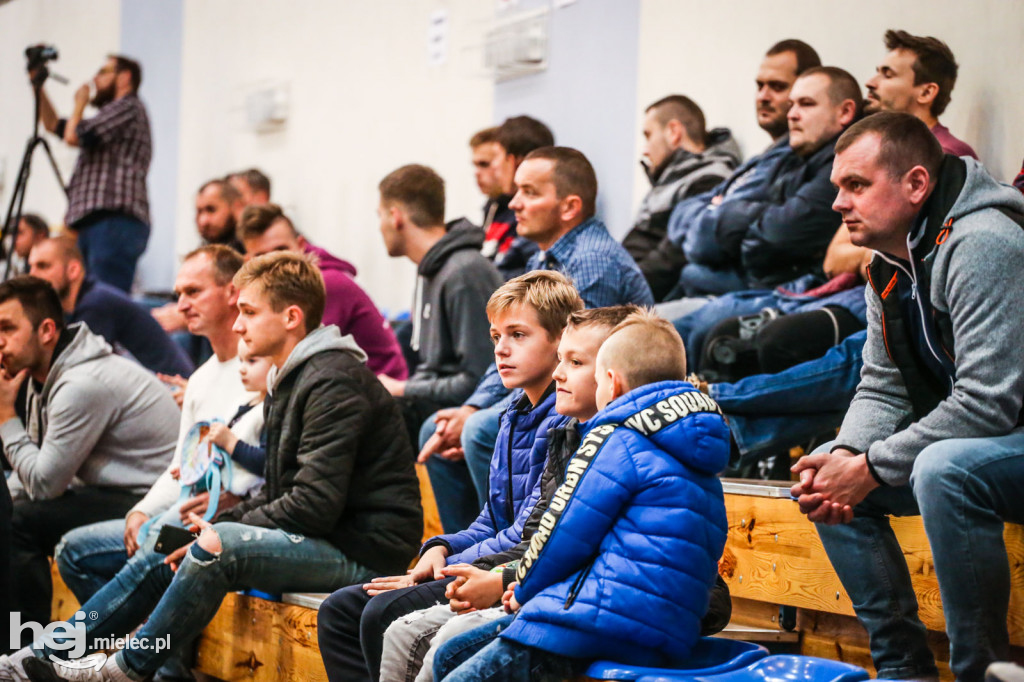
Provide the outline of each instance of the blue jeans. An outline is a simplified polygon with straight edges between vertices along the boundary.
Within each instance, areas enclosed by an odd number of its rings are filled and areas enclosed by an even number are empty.
[[[454,533],[468,528],[477,517],[487,500],[490,463],[494,450],[500,423],[500,417],[505,408],[504,401],[494,406],[477,411],[466,420],[461,437],[461,443],[465,453],[464,461],[450,461],[435,455],[428,460],[426,466],[436,500],[441,523],[445,533]],[[420,448],[435,431],[433,416],[425,421],[420,432]]]
[[[118,574],[81,607],[83,612],[97,616],[85,619],[87,646],[92,649],[96,637],[118,637],[130,632],[148,617],[135,636],[142,642],[168,638],[170,651],[127,647],[117,654],[122,668],[142,677],[152,674],[184,643],[189,642],[211,621],[228,591],[253,588],[272,593],[333,591],[341,586],[370,580],[376,573],[347,558],[341,551],[324,540],[231,522],[215,523],[223,548],[219,555],[213,555],[194,543],[175,574],[163,561],[165,557],[152,551],[157,534],[149,533],[143,546]],[[64,655],[59,650],[43,649],[42,654]]]
[[[130,293],[134,279],[137,261],[146,249],[151,227],[136,218],[124,214],[112,213],[105,213],[97,218],[87,218],[74,226],[78,231],[78,245],[85,259],[87,272],[97,279]]]
[[[928,646],[907,566],[886,515],[921,515],[932,552],[950,643],[950,667],[959,680],[982,680],[988,663],[1008,659],[1009,645],[1006,623],[1010,591],[1010,575],[1003,535],[1004,522],[1024,523],[1024,428],[1017,428],[1007,436],[939,441],[925,448],[916,458],[908,486],[876,488],[856,509],[853,523],[836,526],[818,526],[819,535],[840,578],[851,597],[858,616],[870,635],[872,656],[880,678],[899,678],[935,674],[934,660]]]
[[[802,363],[776,374],[753,375],[737,382],[710,384],[709,393],[728,417],[730,429],[742,455],[752,457],[790,447],[839,426],[859,384],[866,330],[849,336],[819,359]]]
[[[439,647],[434,656],[434,679],[455,682],[493,681],[498,682],[528,682],[535,679],[570,679],[584,673],[589,661],[561,656],[504,639],[498,636],[515,618],[510,615],[454,637]]]

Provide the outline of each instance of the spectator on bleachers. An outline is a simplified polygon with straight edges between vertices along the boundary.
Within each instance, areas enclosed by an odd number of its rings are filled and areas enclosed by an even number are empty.
[[[515,192],[514,174],[526,155],[536,149],[554,144],[554,138],[549,128],[541,122],[529,116],[517,116],[508,119],[496,128],[481,133],[493,132],[493,141],[474,148],[474,164],[478,162],[477,153],[490,158],[490,171],[486,174],[477,173],[478,187],[482,179],[490,188],[488,195],[490,199],[484,209],[484,220],[485,240],[481,252],[494,262],[504,279],[508,280],[525,272],[529,258],[537,251],[537,245],[532,241],[517,234],[515,213],[509,204]]]
[[[797,77],[790,94],[791,106],[788,113],[790,154],[786,154],[770,172],[763,192],[740,199],[723,198],[717,207],[687,227],[684,248],[688,262],[681,275],[681,283],[688,296],[720,295],[727,292],[775,285],[810,272],[819,272],[825,251],[841,222],[838,214],[830,208],[836,192],[827,178],[831,169],[835,140],[842,131],[859,117],[862,99],[857,81],[845,71],[835,67],[814,67]]]
[[[440,572],[448,564],[471,562],[483,556],[511,549],[521,541],[523,528],[538,498],[538,485],[547,457],[548,429],[564,425],[568,420],[555,411],[556,397],[551,375],[557,363],[557,346],[569,315],[583,308],[582,300],[567,278],[557,273],[534,271],[509,281],[491,295],[487,308],[495,360],[501,365],[501,380],[513,392],[514,400],[503,414],[490,469],[488,500],[468,528],[432,538],[423,545],[417,565],[405,574],[375,579],[367,585],[350,587],[333,594],[321,606],[319,618],[320,647],[331,680],[378,679],[384,631],[393,620],[442,599],[448,581]]]
[[[598,413],[588,423],[589,430],[568,467],[570,473],[539,525],[547,531],[536,535],[516,568],[516,580],[502,598],[510,615],[472,632],[488,632],[493,639],[469,659],[451,661],[443,646],[435,660],[435,677],[455,681],[521,679],[524,671],[539,679],[570,679],[583,673],[589,663],[599,657],[634,666],[661,666],[686,659],[699,636],[726,536],[727,523],[721,485],[715,476],[729,458],[729,431],[717,405],[685,382],[685,356],[680,338],[669,322],[643,311],[622,322],[600,348],[596,363]]]
[[[271,183],[270,178],[257,168],[252,168],[247,170],[230,173],[225,178],[239,195],[239,201],[234,205],[236,223],[241,221],[241,212],[246,207],[254,205],[260,206],[271,202]]]
[[[401,415],[393,400],[365,365],[365,355],[333,326],[320,326],[325,294],[320,272],[302,255],[279,252],[252,259],[235,275],[239,313],[234,327],[254,354],[273,358],[266,411],[267,481],[259,494],[223,513],[215,525],[191,515],[199,539],[167,556],[164,563],[153,565],[137,558],[81,608],[99,616],[84,623],[87,647],[92,647],[96,637],[119,636],[141,624],[134,636],[141,642],[170,641],[169,651],[130,645],[110,657],[80,659],[75,668],[53,663],[53,657],[66,658],[68,648],[44,647],[37,659],[27,647],[4,661],[8,668],[28,670],[32,676],[126,682],[151,676],[168,656],[211,622],[226,592],[249,587],[272,593],[291,591],[328,591],[378,575],[402,572],[413,555],[423,525],[418,487],[408,442],[392,435],[401,429]],[[139,553],[153,552],[149,542]]]
[[[12,277],[21,274],[27,274],[29,269],[28,258],[32,249],[36,244],[49,237],[49,227],[43,218],[36,214],[28,213],[21,216],[18,226],[13,246],[14,253],[11,262],[11,268],[8,274]]]
[[[327,294],[323,320],[325,325],[336,325],[342,334],[351,334],[356,343],[368,356],[367,367],[376,374],[382,374],[397,380],[405,380],[408,376],[406,363],[392,329],[368,295],[354,280],[356,269],[353,265],[310,243],[298,232],[291,221],[276,204],[251,205],[243,211],[238,228],[238,237],[245,249],[246,259],[276,251],[311,254],[323,277]]]
[[[667,238],[668,219],[675,205],[684,200],[712,190],[731,175],[741,159],[739,148],[727,127],[707,131],[703,112],[693,100],[682,95],[668,95],[647,107],[643,123],[644,148],[642,164],[652,187],[642,201],[632,228],[623,240],[623,245],[634,259],[650,285],[655,300],[662,300],[676,284],[679,271],[686,262],[681,250]]]
[[[11,584],[0,587],[10,590],[13,611],[20,611],[24,621],[48,622],[52,590],[48,560],[63,533],[88,523],[121,516],[135,504],[159,475],[172,454],[178,410],[168,391],[154,375],[134,362],[115,355],[108,344],[81,324],[66,326],[60,301],[48,281],[23,275],[0,284],[0,354],[4,370],[0,379],[0,440],[14,472],[8,482],[15,502],[12,521]],[[24,404],[16,404],[21,385],[26,384]]]
[[[946,155],[926,124],[908,114],[882,112],[864,120],[839,140],[832,178],[840,189],[835,205],[849,227],[853,243],[878,251],[869,269],[869,325],[861,382],[836,440],[797,462],[793,469],[801,481],[792,487],[802,509],[817,525],[822,542],[868,633],[878,677],[923,678],[938,675],[907,568],[886,514],[922,516],[938,579],[951,647],[950,666],[957,679],[981,680],[987,665],[1008,655],[1007,615],[1009,599],[1008,561],[1003,538],[1003,521],[1024,519],[1021,455],[1024,450],[1024,432],[1019,428],[1024,400],[1024,349],[1017,334],[1024,296],[1024,234],[1024,196],[992,179],[975,159]]]
[[[86,271],[84,260],[74,241],[67,237],[47,238],[34,246],[29,257],[30,273],[49,282],[55,289],[60,299],[67,323],[84,322],[92,332],[101,335],[119,354],[128,354],[152,372],[188,377],[195,367],[182,348],[171,340],[148,311],[136,303],[119,289],[94,279]]]
[[[529,259],[528,270],[553,269],[565,273],[574,284],[588,308],[626,303],[653,304],[650,289],[632,258],[596,217],[597,179],[589,160],[579,151],[565,147],[545,147],[529,153],[516,172],[517,192],[510,205],[517,212],[518,234],[538,244],[541,250]],[[426,460],[438,503],[465,509],[470,503],[452,498],[449,489],[472,491],[467,484],[471,479],[478,495],[486,494],[487,470],[498,428],[498,421],[507,397],[495,367],[491,365],[471,396],[458,408],[444,410],[422,426],[420,461]],[[459,530],[473,519],[454,519],[442,517],[442,523],[450,533]],[[452,450],[466,461],[467,468],[451,467],[441,460],[451,457]],[[461,481],[450,480],[454,474]]]
[[[783,157],[789,154],[787,114],[790,108],[789,93],[796,78],[806,70],[820,65],[820,60],[812,47],[799,40],[788,39],[771,46],[757,72],[755,105],[758,125],[772,136],[773,143],[762,153],[747,160],[725,181],[713,189],[679,203],[670,213],[666,230],[669,241],[677,250],[681,250],[688,230],[703,221],[713,221],[723,200],[741,200],[762,195],[776,167]],[[680,262],[678,257],[665,259],[656,271],[656,263],[649,263],[645,271],[647,278],[672,282],[674,286],[667,292],[662,292],[663,286],[659,284],[656,299],[661,300],[677,300],[685,294],[678,282],[685,258]],[[682,310],[666,313],[669,318],[681,316]]]
[[[417,444],[420,424],[439,408],[465,400],[487,368],[491,355],[485,310],[488,298],[501,283],[501,277],[493,264],[480,254],[484,233],[463,218],[444,224],[445,198],[444,181],[430,167],[408,164],[390,173],[379,183],[380,199],[378,210],[381,234],[390,257],[406,257],[418,266],[412,316],[412,348],[422,360],[411,377],[402,381],[378,373],[386,389],[398,399],[412,444]]]

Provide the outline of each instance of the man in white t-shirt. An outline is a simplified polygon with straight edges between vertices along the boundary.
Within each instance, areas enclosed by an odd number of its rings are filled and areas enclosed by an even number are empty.
[[[251,400],[255,394],[247,392],[242,385],[239,373],[238,336],[232,329],[238,313],[236,306],[237,292],[231,280],[243,263],[242,255],[224,245],[207,245],[197,249],[186,256],[176,277],[175,292],[178,297],[177,309],[185,319],[189,332],[209,339],[214,354],[193,373],[184,389],[178,444],[170,467],[180,464],[182,440],[195,423],[217,418],[227,421],[239,406]],[[61,577],[82,604],[118,572],[139,548],[139,530],[149,519],[156,519],[178,501],[182,488],[169,469],[163,473],[145,496],[128,514],[124,521],[115,520],[82,527],[65,535],[55,554]],[[202,515],[207,509],[209,493],[203,493],[184,502],[180,508],[183,519],[190,511]],[[221,494],[218,510],[230,508],[240,500],[231,491]],[[152,526],[146,536],[152,541],[160,530]]]

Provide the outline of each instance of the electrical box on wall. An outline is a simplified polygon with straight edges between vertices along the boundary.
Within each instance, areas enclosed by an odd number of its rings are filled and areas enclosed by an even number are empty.
[[[247,126],[255,132],[267,132],[279,129],[287,122],[289,103],[289,89],[287,84],[276,84],[257,87],[245,96],[245,107]]]
[[[545,9],[537,12],[521,15],[503,20],[488,32],[485,49],[485,65],[492,73],[497,82],[543,71],[547,68],[549,11]]]

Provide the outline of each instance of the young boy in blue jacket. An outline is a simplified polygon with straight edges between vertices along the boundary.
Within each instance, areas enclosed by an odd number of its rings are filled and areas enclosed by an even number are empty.
[[[603,344],[597,358],[597,403],[601,410],[587,425],[591,428],[570,462],[565,482],[556,492],[517,570],[517,581],[502,599],[513,616],[453,639],[436,653],[434,678],[456,681],[548,679],[581,674],[596,655],[630,665],[670,666],[686,658],[699,635],[726,536],[727,525],[721,486],[715,475],[728,461],[730,435],[717,405],[686,382],[683,344],[671,324],[646,311],[629,316]]]
[[[504,386],[520,390],[503,416],[490,470],[488,501],[475,522],[462,532],[433,537],[424,544],[417,565],[405,575],[376,578],[368,584],[338,590],[322,603],[318,616],[320,648],[330,681],[378,679],[383,633],[394,619],[442,600],[448,581],[440,572],[447,564],[470,563],[478,558],[514,547],[521,539],[522,529],[539,496],[539,481],[546,461],[548,429],[562,425],[568,420],[555,412],[555,392],[550,376],[557,363],[557,347],[569,314],[584,307],[570,280],[556,271],[535,271],[510,280],[493,294],[487,306],[496,364]]]

